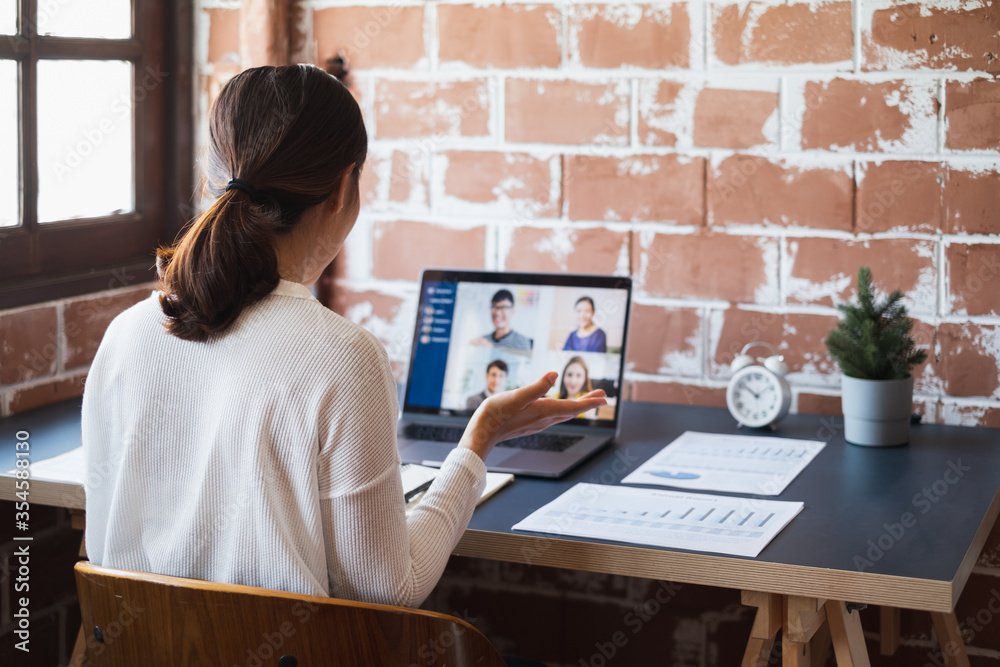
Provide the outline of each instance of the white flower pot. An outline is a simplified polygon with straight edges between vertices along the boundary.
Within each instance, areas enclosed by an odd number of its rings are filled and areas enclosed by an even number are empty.
[[[845,426],[845,439],[852,444],[866,446],[887,446],[900,445],[909,442],[910,422],[912,413],[913,375],[897,380],[865,380],[846,376],[842,377],[842,404]]]

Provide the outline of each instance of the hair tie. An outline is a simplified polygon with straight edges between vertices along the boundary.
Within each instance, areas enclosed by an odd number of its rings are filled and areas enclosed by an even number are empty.
[[[238,178],[234,178],[229,181],[225,189],[226,193],[233,189],[237,189],[246,192],[250,197],[252,203],[258,203],[260,198],[257,190],[247,181]]]

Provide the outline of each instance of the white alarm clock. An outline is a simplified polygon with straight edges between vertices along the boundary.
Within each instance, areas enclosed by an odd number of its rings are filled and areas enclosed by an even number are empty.
[[[746,345],[730,366],[734,372],[729,382],[726,395],[728,409],[741,426],[758,428],[768,426],[774,428],[774,424],[788,414],[791,402],[790,386],[784,377],[787,373],[787,367],[783,358],[772,345],[762,342],[753,342]],[[756,346],[769,348],[773,355],[764,359],[751,357],[746,352]]]

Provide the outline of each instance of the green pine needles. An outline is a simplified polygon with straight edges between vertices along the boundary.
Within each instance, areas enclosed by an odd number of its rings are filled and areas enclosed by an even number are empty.
[[[901,379],[908,376],[912,367],[925,361],[927,357],[926,351],[916,349],[914,340],[910,335],[913,323],[907,316],[906,308],[900,302],[903,296],[901,291],[895,290],[879,303],[874,293],[870,268],[864,265],[858,272],[858,304],[845,304],[838,307],[844,317],[826,339],[827,351],[837,362],[845,375],[861,379],[880,380]]]

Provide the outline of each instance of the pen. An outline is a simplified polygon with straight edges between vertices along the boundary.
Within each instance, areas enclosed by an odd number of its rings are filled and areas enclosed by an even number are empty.
[[[422,492],[427,490],[433,482],[433,478],[424,482],[418,486],[404,494],[404,503],[408,503],[418,494]]]

